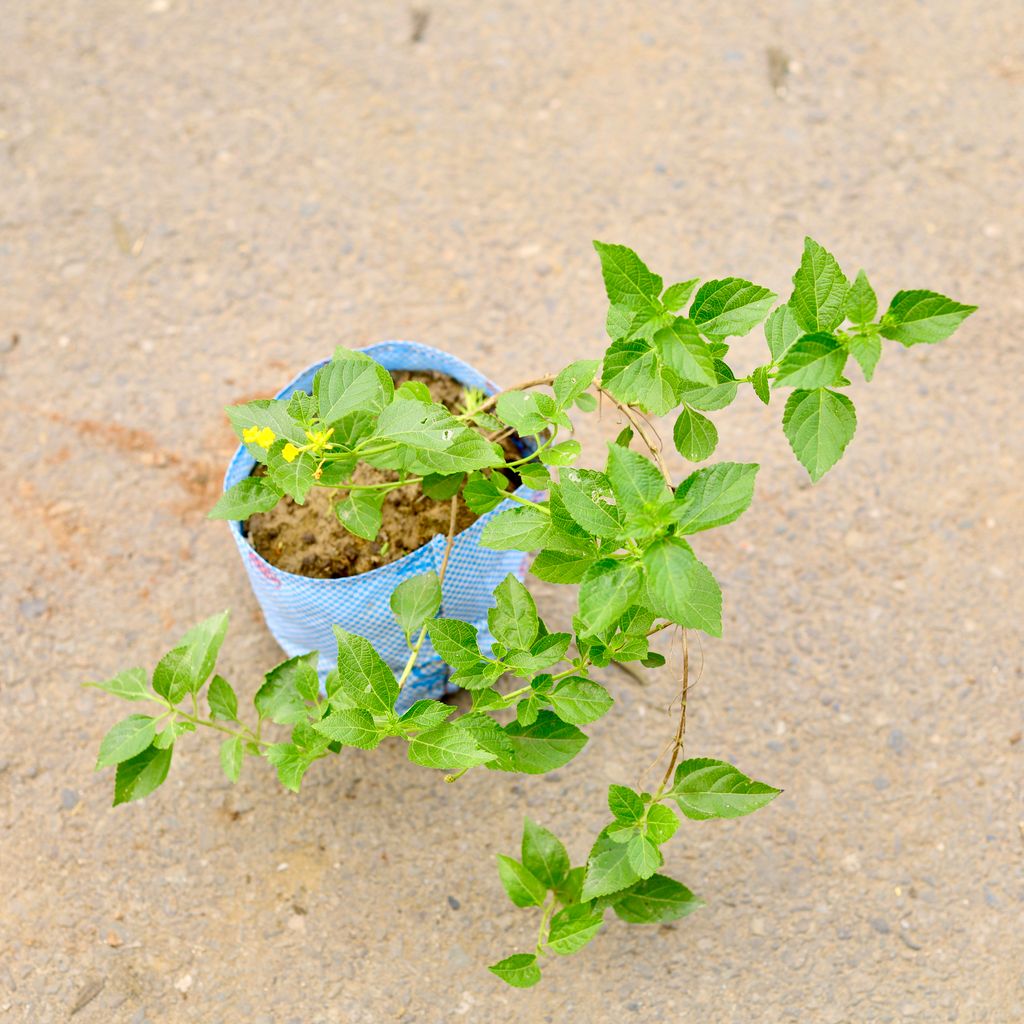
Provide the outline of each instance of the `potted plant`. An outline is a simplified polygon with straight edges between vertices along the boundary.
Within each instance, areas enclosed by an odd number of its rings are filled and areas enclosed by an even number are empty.
[[[513,987],[539,982],[543,957],[577,952],[601,929],[608,910],[627,923],[658,923],[682,918],[701,904],[685,886],[662,872],[664,849],[682,822],[744,816],[772,801],[779,791],[719,759],[685,756],[687,698],[690,682],[688,630],[720,636],[722,596],[711,570],[698,557],[699,533],[735,522],[752,502],[757,464],[713,462],[673,480],[649,416],[672,416],[674,448],[693,463],[713,456],[719,432],[711,417],[747,387],[765,404],[783,395],[782,428],[798,460],[816,482],[839,460],[857,428],[846,370],[852,359],[869,382],[887,339],[908,346],[945,340],[975,308],[923,290],[897,292],[883,315],[863,270],[850,282],[830,252],[808,238],[788,302],[744,279],[690,280],[666,287],[630,248],[595,242],[610,303],[606,325],[611,342],[601,359],[576,361],[561,371],[492,395],[467,375],[458,402],[438,403],[423,380],[394,381],[380,352],[343,350],[279,398],[235,407],[228,412],[247,450],[235,459],[214,517],[241,523],[291,502],[300,507],[317,487],[330,494],[330,525],[377,545],[387,497],[418,488],[424,498],[449,503],[446,536],[377,589],[370,573],[347,582],[374,607],[332,606],[337,662],[327,667],[294,635],[277,632],[291,657],[267,673],[248,716],[240,713],[235,691],[213,668],[227,628],[227,612],[194,626],[150,673],[134,667],[96,686],[125,699],[156,704],[156,714],[133,714],[113,727],[102,741],[97,767],[115,766],[114,804],[148,796],[165,780],[179,736],[203,728],[221,733],[221,763],[228,778],[236,781],[246,755],[266,758],[283,784],[296,791],[311,764],[353,747],[372,749],[389,738],[407,743],[410,761],[442,772],[449,783],[478,768],[535,775],[565,766],[587,743],[584,727],[606,713],[615,701],[591,671],[612,662],[663,665],[649,638],[668,628],[682,633],[678,709],[658,782],[646,792],[615,784],[608,790],[609,821],[596,838],[585,863],[573,866],[555,834],[527,819],[519,858],[498,857],[498,875],[513,904],[538,910],[536,942],[489,967]],[[529,572],[544,581],[580,586],[571,632],[550,631],[515,570],[487,585],[489,609],[453,614],[467,579],[453,575],[463,555],[492,573],[506,556],[513,570],[534,550]],[[571,416],[592,413],[602,402],[614,407],[626,423],[600,467],[582,467]],[[424,685],[434,692],[445,680],[470,692],[473,706],[463,713],[433,696],[408,699],[424,654],[436,659]],[[762,325],[767,349],[754,370],[738,377],[727,361],[732,340]],[[386,603],[404,650],[397,660],[379,614]],[[464,551],[463,515],[481,516]],[[240,525],[234,532],[249,569],[255,564]],[[262,566],[251,576],[265,609]],[[362,633],[352,625],[358,615],[370,616]],[[309,608],[295,599],[299,627]]]

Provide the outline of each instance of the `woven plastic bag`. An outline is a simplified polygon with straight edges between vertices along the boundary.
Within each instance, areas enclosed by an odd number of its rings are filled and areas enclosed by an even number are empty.
[[[393,562],[357,576],[333,579],[310,578],[284,571],[268,563],[251,546],[239,520],[228,523],[269,630],[289,657],[320,650],[321,685],[335,661],[336,641],[331,627],[336,624],[369,640],[397,675],[409,657],[405,639],[390,610],[390,597],[396,586],[408,577],[440,569],[446,538],[438,533],[423,547]],[[478,627],[481,649],[488,651],[492,639],[487,626],[487,611],[494,603],[493,590],[510,572],[522,580],[530,558],[519,551],[492,551],[479,546],[480,533],[491,518],[516,504],[508,500],[456,535],[442,588],[441,616],[464,620]],[[416,342],[390,341],[359,349],[390,371],[436,371],[447,374],[464,385],[493,395],[499,387],[469,365],[446,352]],[[417,699],[440,696],[457,688],[447,682],[449,669],[437,656],[428,639],[395,707],[402,712]],[[256,463],[252,456],[240,445],[229,465],[224,482],[225,491],[250,475]],[[286,398],[296,391],[311,392],[314,374],[329,361],[325,359],[302,372],[275,397]],[[532,500],[539,496],[525,487],[517,493]]]

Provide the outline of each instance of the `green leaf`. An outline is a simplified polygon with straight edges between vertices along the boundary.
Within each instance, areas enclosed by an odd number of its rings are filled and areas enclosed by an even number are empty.
[[[238,721],[237,706],[237,697],[233,689],[227,681],[220,675],[215,675],[211,682],[207,692],[207,700],[210,708],[211,718],[232,721]]]
[[[842,372],[848,353],[841,343],[830,334],[819,333],[805,335],[791,346],[781,361],[775,382],[776,386],[790,386],[802,388],[813,388],[827,386],[836,383]]]
[[[680,484],[676,492],[676,505],[673,516],[678,534],[691,534],[733,522],[749,507],[753,498],[755,479],[759,468],[757,464],[722,462],[695,471]]]
[[[680,823],[678,818],[672,810],[666,806],[659,804],[654,804],[648,808],[645,828],[647,836],[656,844],[660,845],[672,838],[678,828]]]
[[[280,439],[273,443],[267,453],[267,466],[271,484],[291,497],[300,505],[304,504],[307,495],[314,483],[318,460],[309,452],[300,452],[290,461],[283,456],[287,441]]]
[[[626,610],[638,600],[643,590],[643,576],[638,565],[627,561],[611,559],[602,559],[594,564],[585,575],[579,594],[579,614],[585,628],[581,632],[589,636],[602,633],[609,626],[615,623]]]
[[[557,689],[547,697],[555,713],[563,721],[575,725],[587,724],[600,718],[610,709],[614,701],[605,688],[595,681],[580,677],[573,676],[563,680]]]
[[[568,513],[559,485],[552,485],[549,493],[548,506],[551,522],[551,531],[545,542],[545,546],[555,550],[571,553],[596,554],[595,546],[598,542]],[[576,471],[567,469],[566,473]]]
[[[561,767],[573,759],[585,745],[587,741],[586,735],[573,725],[563,721],[551,711],[545,709],[540,711],[536,721],[527,727],[514,722],[504,727],[503,731],[511,752],[498,760],[494,766],[503,770],[521,772],[527,774],[541,774]]]
[[[657,846],[649,837],[642,835],[634,835],[626,845],[628,859],[631,866],[640,879],[649,878],[663,863],[663,858]]]
[[[191,652],[188,646],[183,644],[164,655],[156,665],[153,675],[153,688],[156,693],[164,697],[172,704],[176,704],[192,689],[193,669]]]
[[[450,676],[450,681],[461,688],[470,691],[486,691],[493,685],[505,670],[504,662],[490,662],[481,660],[456,669]],[[478,706],[478,701],[484,699],[483,694],[476,694],[477,699],[474,703],[474,708]],[[496,693],[499,698],[497,706],[503,707],[504,703]]]
[[[764,326],[766,340],[774,363],[778,363],[792,344],[805,333],[799,324],[791,306],[787,303],[776,308],[767,319]]]
[[[448,475],[430,474],[422,479],[421,488],[425,495],[435,501],[445,501],[451,499],[459,490],[466,475],[460,472]]]
[[[376,436],[415,449],[416,460],[422,462],[430,456],[452,451],[463,438],[463,433],[468,433],[492,453],[501,450],[485,441],[479,434],[463,427],[444,406],[413,401],[397,401],[386,407],[378,418]],[[431,466],[425,472],[446,475],[485,467],[495,463],[486,460],[481,464],[448,466],[444,465]]]
[[[560,902],[566,905],[574,905],[580,902],[583,883],[586,871],[585,864],[571,869],[565,881],[556,891],[556,895]]]
[[[334,631],[338,646],[338,669],[344,686],[354,703],[378,717],[391,718],[399,691],[398,683],[392,671],[376,651],[368,640],[355,634],[349,633],[335,624]]]
[[[222,742],[220,748],[220,764],[225,775],[233,784],[238,781],[244,756],[244,749],[242,740],[240,736],[232,736]]]
[[[495,754],[482,748],[469,732],[449,722],[413,737],[409,744],[408,756],[410,761],[427,767],[439,769],[458,769],[483,764],[494,759]]]
[[[590,387],[601,364],[599,360],[580,360],[570,364],[556,376],[552,386],[557,404],[561,408],[566,408]]]
[[[489,477],[477,472],[470,475],[463,492],[463,499],[470,510],[478,515],[483,515],[497,507],[506,499],[507,495],[503,488],[505,482],[503,478],[493,476]],[[502,485],[499,487],[499,479]]]
[[[464,428],[454,432],[443,450],[421,449],[416,445],[415,457],[409,467],[412,471],[424,474],[450,474],[502,466],[506,462],[500,446],[488,441],[473,429]],[[402,403],[417,406],[420,403]],[[448,432],[444,431],[441,435],[447,437]]]
[[[629,824],[639,824],[644,818],[644,804],[640,795],[628,787],[614,784],[609,786],[608,795],[608,805],[611,812],[617,821]]]
[[[540,491],[546,490],[552,480],[549,470],[540,461],[530,461],[515,468],[520,476],[524,485],[529,488]]]
[[[82,685],[101,690],[126,700],[136,701],[141,700],[152,700],[153,696],[148,687],[146,670],[140,667],[136,667],[123,671],[111,679],[100,682],[88,682]]]
[[[260,477],[248,477],[227,490],[208,514],[208,518],[226,520],[245,520],[255,513],[267,512],[275,507],[282,495],[267,479]]]
[[[569,468],[560,473],[558,493],[569,515],[586,532],[603,538],[614,538],[620,536],[622,529],[621,518],[609,480],[604,474],[592,470]]]
[[[527,817],[524,822],[521,853],[523,866],[545,887],[553,890],[558,888],[566,879],[570,870],[570,861],[565,847],[555,835]]]
[[[307,428],[312,426],[313,421],[317,415],[317,404],[314,396],[302,391],[295,391],[287,400],[286,410],[289,416],[303,424]]]
[[[652,395],[655,402],[666,398],[661,383],[662,363],[659,353],[648,341],[640,339],[620,339],[613,342],[606,351],[603,364],[601,386],[619,400],[631,404],[649,405]]]
[[[612,341],[627,338],[632,334],[634,311],[628,304],[610,304],[606,319],[606,332]]]
[[[665,875],[656,874],[631,886],[611,907],[618,917],[626,922],[641,924],[664,923],[681,919],[705,904],[685,886]]]
[[[612,444],[609,448],[607,474],[617,505],[627,513],[656,518],[663,507],[671,501],[671,494],[660,472],[649,459],[627,448]]]
[[[552,466],[568,466],[573,464],[582,452],[582,445],[574,439],[570,439],[540,452],[539,457],[543,463]]]
[[[437,654],[448,664],[456,668],[463,668],[475,665],[482,660],[477,638],[478,632],[476,627],[460,620],[442,618],[433,620],[427,625],[431,642]]]
[[[369,711],[361,708],[347,708],[333,711],[318,722],[313,723],[313,728],[319,733],[340,744],[366,750],[375,749],[379,743],[383,734],[374,721]]]
[[[808,236],[805,245],[800,266],[793,278],[794,290],[789,302],[798,323],[806,332],[831,331],[844,321],[845,305],[849,284],[833,255]]]
[[[633,250],[623,246],[594,241],[594,247],[600,258],[607,295],[611,303],[622,303],[637,299],[656,299],[661,292],[663,283],[661,278],[651,272]]]
[[[671,285],[665,291],[661,299],[663,305],[669,312],[675,312],[683,307],[699,282],[699,277],[690,280]]]
[[[346,415],[330,425],[334,432],[330,438],[331,442],[339,445],[350,453],[373,435],[376,428],[378,419],[377,415],[364,411],[360,411]],[[347,465],[346,473],[350,473],[354,465],[346,460]],[[324,469],[324,475],[327,475],[330,463]],[[304,436],[301,445],[307,442]]]
[[[812,390],[795,390],[787,401],[783,418],[783,430],[796,457],[807,470],[812,480],[816,482],[839,460],[854,434],[856,427],[856,413],[852,402],[844,395],[822,388]]]
[[[685,760],[677,766],[673,784],[669,794],[687,817],[696,820],[715,818],[733,818],[749,814],[764,806],[782,791],[761,782],[754,781],[727,762],[705,758]]]
[[[607,832],[602,832],[589,855],[581,897],[583,902],[620,891],[640,880],[639,876],[630,861],[627,851],[627,844],[616,843],[608,837]]]
[[[863,269],[861,268],[846,297],[845,312],[846,316],[854,323],[860,325],[871,323],[876,316],[878,307],[877,297]]]
[[[96,766],[96,770],[128,760],[150,746],[155,736],[155,721],[152,717],[134,714],[117,723],[107,733],[101,743]]]
[[[714,384],[717,380],[715,361],[711,351],[701,337],[697,326],[688,318],[678,317],[654,334],[653,343],[665,364],[675,371],[679,378],[705,384]]]
[[[184,720],[171,720],[165,728],[156,734],[153,742],[155,746],[161,749],[167,748],[173,745],[178,736],[187,733],[197,731],[194,723]]]
[[[568,584],[581,582],[589,569],[595,562],[594,555],[578,553],[569,553],[552,550],[542,550],[533,561],[531,571],[534,576],[547,582]]]
[[[325,424],[330,424],[353,412],[362,411],[378,414],[393,401],[394,385],[389,373],[378,363],[364,354],[339,348],[331,361],[317,373],[315,385],[320,420]]]
[[[574,403],[578,409],[584,412],[593,412],[598,406],[598,401],[596,397],[589,393],[584,393],[576,397]]]
[[[559,955],[569,955],[584,947],[599,931],[603,923],[603,915],[590,909],[589,906],[579,904],[563,908],[552,917],[547,942],[548,949]]]
[[[294,792],[299,792],[302,779],[315,758],[291,743],[273,744],[265,750],[265,754],[267,761],[275,766],[279,781],[288,789]]]
[[[196,692],[211,674],[228,628],[229,620],[229,613],[226,611],[210,617],[188,630],[182,639],[181,644],[188,648],[191,666],[191,691]]]
[[[396,620],[408,638],[436,615],[441,605],[442,596],[440,580],[434,571],[407,578],[396,586],[390,598],[390,607]]]
[[[537,958],[535,954],[519,953],[508,957],[488,967],[491,972],[511,986],[518,988],[528,988],[537,984],[541,979],[541,971],[537,964]]]
[[[689,406],[704,411],[714,411],[728,406],[736,397],[738,389],[734,374],[727,364],[719,358],[715,360],[716,384],[710,385],[683,379],[679,385],[679,398]]]
[[[534,600],[525,586],[510,573],[495,589],[496,606],[488,611],[488,624],[495,639],[512,651],[528,651],[538,636],[539,621]]]
[[[770,401],[770,389],[768,375],[768,366],[764,365],[755,369],[751,375],[751,381],[753,389],[756,395],[763,404],[768,405]]]
[[[687,628],[701,629],[713,636],[721,636],[721,592],[711,572],[700,562],[681,538],[669,537],[656,542],[644,552],[644,560],[651,606],[656,613]]]
[[[226,407],[225,411],[237,435],[241,439],[245,429],[253,427],[271,429],[277,438],[291,441],[297,445],[307,444],[304,425],[292,417],[288,410],[289,400],[260,399],[248,403]],[[245,448],[262,462],[266,462],[266,451],[258,445],[246,443]]]
[[[855,334],[850,337],[847,344],[850,352],[861,367],[862,372],[866,381],[870,382],[881,355],[882,345],[880,336],[874,333],[867,334]]]
[[[546,896],[546,885],[522,864],[509,857],[499,854],[497,857],[499,877],[511,901],[518,907],[540,906],[544,903]]]
[[[349,532],[365,540],[372,541],[376,539],[382,524],[382,507],[387,493],[380,491],[360,491],[351,491],[347,498],[335,504],[335,512],[338,520]]]
[[[432,699],[421,699],[414,702],[400,717],[399,723],[404,730],[420,730],[433,728],[442,724],[455,711],[454,707]]]
[[[689,461],[698,462],[708,458],[713,454],[718,442],[718,432],[713,422],[708,418],[684,405],[675,423],[673,430],[673,438],[677,451]]]
[[[544,544],[551,527],[550,515],[540,509],[529,506],[519,506],[499,513],[484,525],[480,540],[480,546],[492,550],[515,550],[530,551]]]
[[[114,806],[134,800],[141,799],[150,794],[164,782],[168,774],[173,752],[173,746],[162,749],[154,746],[150,746],[133,757],[119,763],[116,770],[114,788]]]
[[[561,661],[565,655],[572,637],[567,633],[549,633],[538,636],[527,652],[513,651],[507,654],[504,659],[512,670],[524,678]]]
[[[413,400],[430,404],[433,400],[428,386],[424,382],[416,380],[407,380],[395,389],[395,398],[402,400]]]
[[[936,343],[949,337],[964,319],[976,310],[978,306],[961,304],[938,293],[925,290],[899,291],[892,300],[888,310],[882,319],[882,333],[884,337],[895,340],[908,347],[920,343]]]
[[[688,314],[702,334],[717,338],[744,335],[764,320],[777,296],[770,290],[739,278],[730,277],[725,279],[708,281],[698,290]]]
[[[550,397],[537,392],[513,391],[500,393],[497,404],[497,414],[503,421],[515,429],[520,436],[531,436],[541,433],[549,426],[549,418],[541,410],[544,398],[551,402]]]
[[[313,698],[318,693],[319,683],[316,668],[319,652],[310,652],[284,661],[266,673],[264,682],[254,697],[254,704],[260,718],[265,718],[279,724],[294,724],[306,721],[308,713],[305,701]]]

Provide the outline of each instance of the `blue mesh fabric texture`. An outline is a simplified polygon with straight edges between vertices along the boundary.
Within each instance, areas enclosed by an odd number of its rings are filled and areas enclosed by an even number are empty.
[[[289,657],[315,650],[320,651],[321,684],[334,663],[336,646],[332,628],[336,624],[369,640],[397,675],[409,655],[406,642],[390,611],[389,599],[396,585],[411,576],[440,569],[446,538],[438,533],[423,547],[394,562],[357,576],[334,579],[309,578],[287,572],[268,563],[249,544],[240,521],[228,523],[270,632]],[[530,557],[519,551],[496,552],[480,547],[479,539],[486,522],[515,503],[507,501],[456,536],[443,585],[441,616],[469,621],[479,629],[481,649],[488,650],[492,640],[487,626],[486,613],[493,604],[493,589],[510,573],[523,580]],[[465,362],[441,350],[415,342],[387,341],[359,349],[389,370],[435,370],[449,375],[464,385],[493,394],[499,387]],[[395,707],[401,713],[417,699],[440,696],[457,688],[448,683],[448,668],[435,653],[428,639]],[[251,475],[256,460],[241,445],[229,464],[224,483],[225,490]],[[311,391],[314,373],[329,361],[324,360],[303,371],[275,397],[286,398],[296,391]],[[540,496],[525,487],[517,493],[534,501]]]

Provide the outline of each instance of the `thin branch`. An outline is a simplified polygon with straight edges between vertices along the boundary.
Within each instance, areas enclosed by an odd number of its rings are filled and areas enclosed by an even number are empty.
[[[687,701],[689,686],[689,658],[687,634],[685,628],[682,632],[683,659],[682,672],[682,683],[680,695],[680,714],[676,732],[673,742],[671,759],[655,797],[655,803],[665,790],[671,779],[679,757],[683,750],[686,724]]]
[[[533,387],[549,385],[554,381],[555,375],[550,375],[525,381],[498,392],[491,396],[480,406],[474,411],[481,412],[487,412],[495,406],[501,394],[511,391],[522,391]]]
[[[619,401],[600,385],[594,385],[597,390],[608,398],[628,420],[649,450],[654,458],[666,482],[670,488],[674,487],[672,479],[661,453],[662,447],[660,443],[656,444],[648,435],[644,425],[641,421],[633,412],[630,406]]]
[[[457,524],[458,502],[457,494],[451,499],[450,510],[450,521],[444,554],[438,573],[439,582],[443,584],[444,579],[453,545]],[[425,623],[421,629],[419,636],[411,649],[408,659],[398,680],[398,689],[402,689],[409,677],[417,661],[427,634],[427,624]]]

